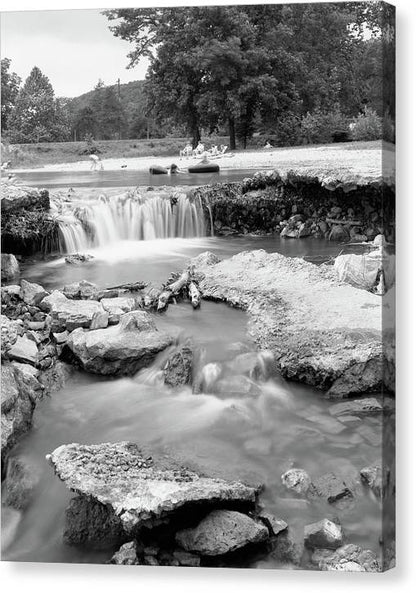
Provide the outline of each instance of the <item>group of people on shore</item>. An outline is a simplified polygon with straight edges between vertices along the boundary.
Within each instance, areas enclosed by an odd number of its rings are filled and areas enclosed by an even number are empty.
[[[204,144],[200,141],[194,150],[190,142],[188,142],[184,148],[179,152],[179,158],[202,157],[219,157],[223,156],[228,149],[228,146],[221,144],[219,149],[217,145],[213,145],[209,150],[205,150]]]

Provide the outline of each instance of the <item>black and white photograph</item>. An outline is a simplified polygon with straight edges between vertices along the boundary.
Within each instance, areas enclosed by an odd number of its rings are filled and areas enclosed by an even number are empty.
[[[189,568],[362,572],[379,573],[394,569],[396,554],[395,352],[396,320],[396,11],[394,3],[374,0],[350,2],[177,3],[120,7],[11,10],[1,12],[1,560],[12,563],[128,565],[137,572],[175,566],[168,579]]]

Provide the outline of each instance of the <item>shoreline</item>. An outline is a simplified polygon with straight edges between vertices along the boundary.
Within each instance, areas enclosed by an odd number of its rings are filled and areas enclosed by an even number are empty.
[[[225,155],[219,158],[211,158],[211,162],[218,163],[223,170],[234,169],[275,169],[284,174],[291,170],[300,170],[305,173],[314,173],[331,176],[335,174],[350,175],[372,178],[389,177],[394,176],[394,150],[383,150],[382,140],[364,143],[333,144],[329,145],[282,148],[231,153]],[[180,169],[186,170],[191,165],[200,161],[195,158],[182,158],[170,156],[159,157],[151,155],[146,157],[107,159],[102,160],[104,171],[117,171],[121,169],[140,171],[148,170],[150,166],[156,164],[166,167],[176,162]],[[52,164],[34,168],[22,168],[10,169],[15,174],[31,172],[77,172],[90,170],[91,164],[89,158],[83,160],[69,163]]]

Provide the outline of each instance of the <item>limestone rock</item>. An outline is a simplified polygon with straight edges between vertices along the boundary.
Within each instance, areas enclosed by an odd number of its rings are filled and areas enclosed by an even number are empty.
[[[240,253],[216,264],[195,266],[194,272],[198,277],[199,288],[203,298],[222,301],[248,311],[250,333],[260,349],[270,350],[275,358],[277,369],[285,378],[310,384],[331,394],[331,388],[335,386],[334,398],[347,397],[353,393],[362,393],[379,390],[385,383],[388,390],[385,370],[389,347],[389,325],[393,320],[382,318],[382,299],[376,295],[354,288],[339,281],[329,266],[317,266],[303,260],[258,250]]]
[[[136,301],[134,298],[122,297],[118,297],[114,298],[102,298],[100,301],[105,311],[114,319],[119,320],[121,316],[125,313],[130,312],[137,308],[136,305]]]
[[[381,568],[376,556],[371,550],[363,550],[361,547],[354,544],[346,544],[334,552],[316,549],[312,556],[312,562],[318,565],[320,570],[335,571],[358,572],[379,572]]]
[[[381,413],[383,410],[383,405],[378,399],[365,397],[367,398],[354,399],[336,404],[332,405],[329,410],[330,414],[339,417],[352,415],[355,416],[361,416],[370,414]]]
[[[103,506],[120,521],[124,532],[128,534],[134,533],[143,526],[152,527],[170,518],[174,512],[194,503],[201,510],[213,503],[254,505],[259,489],[237,482],[232,482],[203,476],[185,467],[167,455],[151,456],[133,443],[122,442],[113,444],[87,445],[73,444],[60,446],[50,455],[50,461],[58,476],[68,488]]]
[[[382,470],[381,463],[376,463],[376,464],[366,467],[360,470],[360,474],[362,482],[370,488],[374,493],[377,498],[381,498],[384,490],[383,485],[383,474]]]
[[[83,254],[75,253],[77,254],[72,254],[65,257],[65,262],[69,264],[76,265],[84,263],[89,261],[94,258],[93,257],[92,255],[88,254]]]
[[[111,564],[122,565],[138,565],[139,561],[137,553],[137,545],[135,541],[131,541],[121,546],[119,550],[113,555],[110,561]]]
[[[70,501],[65,513],[65,527],[63,537],[65,543],[73,545],[82,545],[94,549],[107,549],[123,543],[126,539],[126,534],[124,533],[120,519],[108,509],[106,505],[94,500],[88,499],[84,496],[77,496]]]
[[[341,526],[327,519],[320,520],[322,521],[311,524],[305,526],[304,531],[304,542],[306,547],[313,548],[320,548],[337,549],[343,544],[343,535]]]
[[[9,359],[14,360],[25,363],[29,363],[35,365],[38,360],[38,349],[36,344],[33,340],[27,339],[29,338],[25,335],[21,337],[18,337],[16,341],[7,352]]]
[[[5,280],[7,281],[12,279],[19,275],[20,271],[19,264],[16,258],[13,254],[7,254],[1,253],[1,281]]]
[[[341,242],[350,240],[350,236],[348,231],[346,227],[346,225],[333,225],[330,232],[329,236],[329,240],[332,241],[339,241]]]
[[[340,503],[341,501],[346,502],[345,499],[351,500],[353,497],[353,493],[343,479],[332,472],[323,475],[318,478],[313,480],[309,490],[309,495],[312,497],[318,497],[326,499],[330,503]]]
[[[308,473],[304,469],[296,468],[290,469],[281,476],[282,483],[290,490],[294,491],[298,494],[306,494],[311,484],[311,479]]]
[[[21,284],[21,297],[24,302],[28,305],[33,306],[37,306],[49,293],[40,285],[36,283],[32,283],[22,279]]]
[[[2,503],[17,510],[23,510],[29,505],[34,491],[40,480],[40,476],[36,470],[28,461],[23,458],[14,457],[8,460],[7,467],[6,476],[3,487],[2,496]]]
[[[54,332],[60,332],[66,330],[71,331],[77,328],[89,328],[94,314],[99,313],[104,313],[104,309],[98,301],[90,300],[75,301],[67,298],[59,291],[54,291],[41,301],[40,305],[43,310],[50,312],[52,319],[52,328]]]
[[[273,514],[266,512],[262,512],[258,514],[258,518],[265,524],[268,529],[271,536],[276,536],[283,531],[287,530],[288,525],[285,521],[276,518]]]
[[[99,293],[98,287],[94,284],[85,280],[80,281],[64,286],[62,292],[67,298],[74,299],[97,300]]]
[[[223,555],[239,549],[249,544],[253,544],[263,542],[269,537],[268,529],[263,525],[255,521],[246,515],[235,511],[223,510],[217,510],[212,512],[206,517],[194,528],[185,529],[176,533],[176,540],[186,551],[195,552],[203,556],[214,556]]]
[[[184,345],[177,348],[175,352],[169,357],[163,369],[164,379],[165,384],[174,387],[188,384],[192,384],[193,351],[191,345]]]
[[[77,329],[71,333],[66,345],[72,352],[81,366],[87,371],[104,375],[126,375],[133,374],[150,364],[154,359],[157,353],[163,350],[172,343],[173,338],[163,332],[159,332],[149,314],[143,311],[139,311],[124,314],[121,318],[119,325],[101,329],[93,330],[86,332],[81,329]]]
[[[22,373],[10,364],[3,364],[1,368],[1,446],[2,471],[5,467],[5,458],[7,453],[16,443],[20,436],[30,428],[35,402],[31,390],[27,387],[22,379]]]
[[[21,329],[18,323],[10,319],[4,315],[0,315],[1,333],[1,352],[2,356],[7,353],[10,348],[16,343],[17,339],[21,332]]]

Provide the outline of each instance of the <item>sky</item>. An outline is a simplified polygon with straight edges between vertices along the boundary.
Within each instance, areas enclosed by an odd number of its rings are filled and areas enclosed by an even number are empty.
[[[143,79],[147,68],[146,60],[131,69],[126,69],[128,62],[127,54],[131,49],[131,44],[115,37],[108,28],[110,21],[97,10],[77,10],[1,12],[1,58],[8,57],[11,61],[10,70],[17,73],[24,81],[34,66],[38,66],[49,79],[57,97],[74,97],[93,89],[100,77],[106,85],[115,84],[119,77],[122,83]]]

